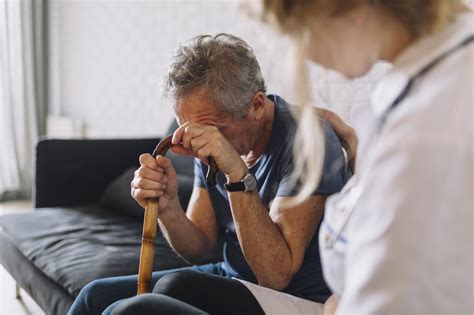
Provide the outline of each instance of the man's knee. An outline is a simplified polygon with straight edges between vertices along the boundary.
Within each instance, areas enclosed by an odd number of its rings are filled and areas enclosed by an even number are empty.
[[[144,312],[146,307],[151,305],[155,297],[154,294],[146,293],[148,294],[143,294],[126,300],[119,303],[112,308],[109,307],[107,310],[110,310],[110,315],[118,315],[139,314],[146,315],[142,312]]]
[[[196,308],[164,295],[156,294],[144,294],[128,299],[120,303],[111,310],[111,315],[148,315],[163,314],[172,315],[183,314],[206,315],[206,313]]]
[[[189,292],[189,288],[195,283],[200,274],[200,272],[188,270],[173,272],[166,275],[159,279],[154,288],[153,293],[163,294],[171,297],[180,298],[183,292]]]
[[[94,300],[99,299],[102,294],[106,293],[110,293],[113,286],[113,283],[107,279],[98,279],[88,283],[87,285],[83,287],[78,296],[77,299],[80,299],[84,303],[90,308],[93,307]]]

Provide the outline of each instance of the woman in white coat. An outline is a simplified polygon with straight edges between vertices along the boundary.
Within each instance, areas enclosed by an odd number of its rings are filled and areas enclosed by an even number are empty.
[[[268,16],[291,34],[302,34],[302,45],[306,47],[309,59],[352,78],[364,75],[378,59],[393,62],[393,69],[375,86],[370,105],[362,115],[366,131],[358,149],[349,131],[347,141],[356,155],[354,176],[340,193],[329,198],[326,204],[325,216],[320,233],[320,248],[325,278],[334,294],[326,304],[339,314],[473,314],[473,167],[474,163],[473,150],[474,14],[459,1],[431,0],[331,1],[264,1]],[[342,131],[349,129],[332,116],[334,124]],[[315,176],[308,178],[309,183],[317,183]],[[252,289],[257,298],[259,293]]]
[[[266,314],[322,313],[357,314],[473,314],[473,130],[474,14],[459,0],[263,0],[264,18],[295,39],[300,49],[300,66],[295,70],[302,71],[303,57],[353,78],[365,75],[378,60],[393,62],[393,68],[375,87],[370,106],[364,109],[363,134],[368,136],[357,140],[351,128],[330,112],[322,112],[331,122],[355,159],[353,177],[341,192],[328,198],[320,236],[320,248],[325,278],[334,294],[326,303],[324,309],[321,305],[248,283],[244,283]],[[317,161],[311,142],[319,138],[316,119],[310,113],[313,109],[305,100],[305,82],[302,74],[298,83],[303,113],[300,123],[305,161]],[[306,163],[303,169],[306,173],[302,199],[318,185],[321,163]],[[194,289],[194,299],[210,299],[214,293],[201,281],[199,292]],[[199,305],[188,298],[174,295],[176,299],[184,301],[199,309]],[[128,314],[125,305],[119,314]]]

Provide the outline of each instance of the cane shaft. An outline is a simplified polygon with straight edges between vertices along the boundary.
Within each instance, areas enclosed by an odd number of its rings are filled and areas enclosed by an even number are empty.
[[[159,208],[159,198],[151,198],[146,201],[144,221],[142,237],[137,288],[137,295],[150,292],[150,285],[153,268],[153,263],[155,252],[155,244],[157,229],[157,223]],[[162,139],[153,152],[152,156],[156,158],[159,155],[165,155],[172,144],[172,134]],[[217,165],[213,159],[209,156],[209,169],[207,175],[207,181],[208,185],[213,186],[216,184],[216,179],[218,171]]]
[[[155,250],[155,242],[157,230],[157,222],[159,207],[158,200],[157,198],[147,199],[146,203],[142,239],[139,267],[137,295],[150,292],[150,286]]]

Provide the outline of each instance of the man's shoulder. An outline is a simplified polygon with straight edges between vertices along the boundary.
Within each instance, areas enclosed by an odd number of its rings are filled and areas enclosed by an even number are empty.
[[[296,122],[292,112],[291,111],[296,108],[288,103],[287,101],[278,95],[274,94],[269,94],[267,97],[274,102],[275,107],[274,114],[273,132],[278,135],[279,138],[282,139],[282,135],[290,135],[294,134],[296,127]]]
[[[296,130],[298,124],[296,118],[298,111],[298,106],[292,105],[280,96],[276,94],[269,94],[267,97],[272,100],[275,104],[275,121],[274,128],[277,128],[279,131],[284,132],[292,136],[295,134]],[[325,139],[330,142],[340,142],[331,124],[327,121],[321,118],[318,118],[318,121],[325,136]],[[286,141],[293,141],[295,140],[287,137]]]

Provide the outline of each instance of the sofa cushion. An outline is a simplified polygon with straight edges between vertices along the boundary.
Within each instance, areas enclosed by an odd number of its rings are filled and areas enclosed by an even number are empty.
[[[5,239],[10,240],[19,251],[47,276],[69,292],[72,296],[76,296],[83,286],[94,279],[120,275],[136,274],[138,270],[139,257],[141,242],[142,222],[127,216],[120,216],[115,213],[107,211],[96,206],[88,206],[74,209],[58,208],[45,208],[30,214],[15,214],[0,216],[1,233],[5,234]],[[187,264],[171,250],[162,236],[158,233],[153,270],[159,270],[173,268]]]
[[[16,283],[30,295],[46,314],[66,314],[73,302],[74,297],[61,286],[47,276],[22,254],[17,248],[10,238],[2,231],[0,233],[0,262],[3,266],[14,279]]]
[[[103,194],[99,203],[102,207],[118,213],[128,215],[142,220],[144,215],[144,210],[131,196],[131,190],[130,185],[134,175],[135,168],[130,168],[124,172],[110,183]]]
[[[131,216],[141,220],[143,220],[144,214],[144,209],[132,198],[130,185],[133,178],[136,168],[134,167],[126,170],[117,178],[109,184],[100,201],[100,205],[105,208],[115,211],[122,214]],[[183,209],[188,203],[193,187],[193,176],[178,173],[178,187],[179,185],[178,196]]]

